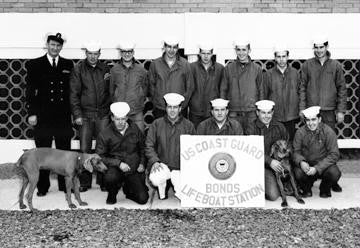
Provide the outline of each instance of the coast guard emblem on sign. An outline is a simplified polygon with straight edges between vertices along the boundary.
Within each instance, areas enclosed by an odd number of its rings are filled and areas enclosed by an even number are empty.
[[[236,164],[234,159],[230,154],[226,153],[215,153],[211,158],[209,162],[209,171],[213,177],[219,180],[225,180],[230,178],[234,173],[236,169]]]

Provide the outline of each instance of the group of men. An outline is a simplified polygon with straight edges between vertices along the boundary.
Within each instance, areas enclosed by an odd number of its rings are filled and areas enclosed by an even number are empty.
[[[281,170],[280,162],[270,158],[270,147],[276,140],[285,139],[293,142],[295,175],[300,185],[304,197],[311,197],[313,182],[321,178],[320,197],[331,197],[331,190],[339,192],[343,189],[338,184],[341,173],[336,164],[339,157],[335,124],[343,121],[346,108],[346,85],[341,65],[330,57],[327,40],[323,38],[313,41],[314,57],[304,63],[300,74],[288,64],[289,50],[283,46],[274,48],[275,67],[264,73],[261,67],[250,59],[251,45],[247,40],[238,40],[233,43],[237,59],[225,66],[215,62],[213,45],[206,43],[199,45],[198,61],[189,63],[178,54],[179,42],[174,38],[166,38],[163,43],[163,55],[152,62],[148,71],[135,62],[135,43],[120,43],[120,61],[111,68],[100,60],[101,46],[99,42],[90,42],[85,45],[85,58],[74,66],[72,62],[59,56],[64,40],[61,34],[48,35],[46,43],[47,52],[44,56],[27,62],[27,85],[28,121],[34,128],[35,147],[50,147],[53,139],[57,149],[70,150],[73,123],[79,128],[80,150],[87,153],[91,152],[93,138],[97,138],[95,152],[101,156],[108,169],[105,174],[97,174],[97,182],[103,191],[108,191],[107,204],[115,204],[118,191],[122,188],[126,197],[140,204],[148,202],[148,190],[145,180],[145,170],[149,172],[149,180],[158,188],[160,199],[166,198],[168,189],[172,184],[176,193],[178,188],[180,163],[180,134],[215,135],[263,135],[265,150],[265,197],[270,200],[275,200],[280,196],[274,173]],[[155,119],[145,134],[144,115],[144,101],[147,96],[153,104],[153,115]],[[37,196],[45,196],[50,186],[49,171],[41,170]],[[85,191],[92,187],[92,174],[85,172],[80,175],[81,191]],[[59,190],[65,191],[64,179],[58,176]],[[297,130],[295,126],[301,117],[307,124]]]

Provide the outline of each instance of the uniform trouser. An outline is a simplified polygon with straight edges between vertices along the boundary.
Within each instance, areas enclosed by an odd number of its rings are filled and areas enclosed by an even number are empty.
[[[304,173],[302,169],[298,167],[294,167],[294,171],[295,177],[300,187],[304,192],[308,192],[312,190],[311,189],[313,185],[316,180],[321,179],[320,188],[320,192],[324,193],[328,193],[333,185],[337,183],[341,176],[341,172],[336,164],[329,166],[320,176],[317,172],[314,176],[309,176]]]
[[[125,174],[117,167],[110,166],[104,175],[104,182],[106,189],[109,193],[109,197],[116,200],[116,196],[121,187],[123,187],[123,191],[126,197],[127,198],[134,201],[139,204],[146,204],[149,197],[148,193],[148,189],[145,183],[145,173],[137,173],[137,172],[130,174]]]
[[[230,111],[229,114],[229,118],[237,120],[242,126],[245,135],[249,135],[250,126],[253,125],[253,124],[257,117],[256,112],[257,111]]]
[[[129,116],[129,119],[136,124],[143,133],[144,133],[145,126],[144,121],[144,115],[142,111],[139,112],[134,114],[133,114]]]
[[[299,121],[299,119],[297,119],[293,120],[284,122],[281,122],[285,127],[289,135],[289,139],[291,143],[292,142],[294,138],[296,130],[296,125]]]
[[[106,128],[109,123],[109,116],[101,117],[103,118],[98,117],[96,113],[88,114],[84,114],[86,117],[82,117],[83,121],[82,126],[81,124],[79,135],[80,133],[80,150],[85,153],[91,153],[92,143],[93,138],[97,139],[96,138],[99,133]],[[83,171],[79,176],[80,184],[81,187],[91,188],[92,180],[92,173],[87,171]],[[98,172],[99,177],[101,177]],[[98,180],[101,181],[101,179]]]
[[[267,200],[274,201],[280,196],[280,193],[276,179],[275,172],[270,168],[265,168],[265,197]]]
[[[336,118],[335,111],[333,110],[320,110],[320,114],[321,116],[322,122],[328,125],[329,126],[336,132]]]
[[[203,121],[208,118],[210,117],[206,116],[203,116],[194,114],[190,112],[189,115],[189,120],[193,123],[195,128],[197,128],[198,125]]]
[[[155,107],[154,108],[152,112],[152,113],[154,117],[154,119],[157,119],[166,115],[166,111]],[[183,117],[187,118],[187,114],[188,112],[187,108],[183,108],[185,109],[182,109],[181,114]]]
[[[34,138],[36,147],[51,147],[53,138],[55,141],[55,148],[63,150],[71,150],[71,139],[73,132],[70,127],[66,128],[35,127],[34,134]],[[48,170],[40,170],[39,180],[37,186],[38,192],[47,193],[50,187],[50,181],[49,177],[50,171]],[[59,175],[58,176],[58,188],[61,192],[66,190],[64,177]]]

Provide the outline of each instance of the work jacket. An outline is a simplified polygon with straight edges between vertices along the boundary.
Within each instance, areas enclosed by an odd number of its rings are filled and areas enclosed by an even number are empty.
[[[243,135],[243,129],[241,125],[238,121],[231,119],[227,118],[224,124],[221,128],[219,128],[214,117],[210,117],[199,124],[197,128],[197,134],[200,135]]]

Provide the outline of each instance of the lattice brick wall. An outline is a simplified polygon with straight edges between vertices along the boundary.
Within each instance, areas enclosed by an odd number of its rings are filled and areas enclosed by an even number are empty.
[[[0,138],[5,139],[29,139],[33,137],[32,129],[26,122],[27,115],[25,107],[25,77],[26,73],[25,66],[27,60],[19,59],[0,59]],[[359,104],[360,90],[359,85],[360,81],[359,78],[360,60],[339,60],[344,69],[348,94],[347,113],[343,124],[338,125],[338,137],[344,139],[360,139],[359,122],[360,124]],[[145,112],[144,121],[147,126],[152,123],[153,119],[151,112],[153,106],[148,100],[145,104]],[[256,62],[265,70],[273,67],[274,63],[272,60],[257,60]],[[299,70],[304,60],[291,60],[290,65]],[[138,62],[148,69],[151,62],[150,60],[139,60]],[[105,61],[108,63],[115,61]],[[76,131],[73,136],[76,137]],[[74,60],[76,63],[78,60]]]

